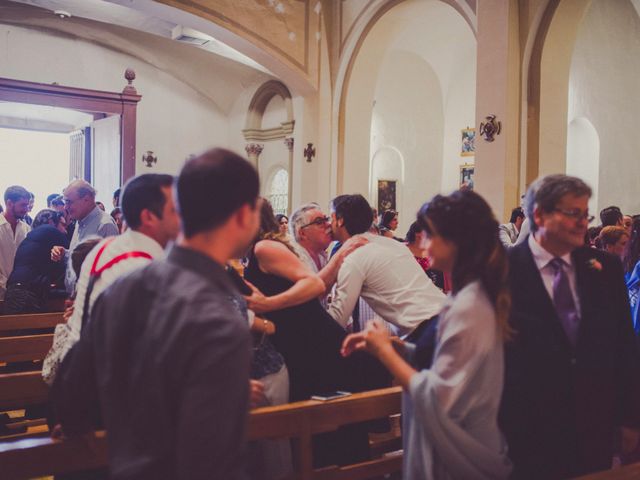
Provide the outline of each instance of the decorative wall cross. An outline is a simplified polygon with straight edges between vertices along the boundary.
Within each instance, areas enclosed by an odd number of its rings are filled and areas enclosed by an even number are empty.
[[[303,153],[307,161],[307,162],[311,162],[314,157],[315,157],[316,153],[316,151],[312,143],[308,143],[306,148],[304,149]]]

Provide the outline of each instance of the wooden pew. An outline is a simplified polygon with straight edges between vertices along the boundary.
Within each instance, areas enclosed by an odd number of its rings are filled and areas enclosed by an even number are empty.
[[[395,387],[356,394],[349,397],[328,402],[307,401],[253,410],[250,415],[249,430],[249,439],[256,440],[271,438],[291,438],[294,446],[294,475],[290,478],[302,480],[357,480],[377,477],[400,471],[402,466],[402,454],[398,453],[388,455],[362,463],[340,467],[332,466],[314,470],[311,443],[311,435],[334,430],[341,425],[373,419],[400,413],[401,403],[401,388]],[[96,432],[87,436],[61,441],[48,438],[34,438],[0,442],[0,470],[3,479],[21,479],[73,472],[107,465],[105,432]]]
[[[0,315],[0,336],[7,336],[12,334],[12,332],[26,330],[53,329],[56,325],[64,321],[62,312],[54,312],[52,313],[29,314],[13,315]]]
[[[22,362],[36,360],[43,360],[50,349],[53,341],[53,334],[43,334],[41,335],[13,336],[11,337],[0,337],[0,363]]]

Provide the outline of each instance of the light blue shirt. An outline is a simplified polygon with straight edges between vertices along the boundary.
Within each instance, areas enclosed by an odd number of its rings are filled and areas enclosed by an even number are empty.
[[[69,249],[66,253],[65,258],[67,265],[65,280],[65,285],[68,293],[71,294],[74,289],[76,277],[71,264],[71,254],[77,245],[89,238],[93,236],[104,238],[111,236],[115,236],[119,234],[118,228],[110,215],[103,211],[96,205],[93,210],[82,219],[78,220],[71,240]]]

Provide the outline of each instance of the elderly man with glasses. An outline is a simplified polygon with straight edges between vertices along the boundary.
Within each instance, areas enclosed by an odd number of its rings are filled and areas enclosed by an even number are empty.
[[[338,272],[342,263],[347,256],[356,249],[368,243],[365,238],[355,238],[343,246],[337,254],[328,259],[327,250],[333,239],[329,217],[325,215],[318,203],[307,203],[298,208],[290,218],[290,230],[294,240],[293,245],[297,254],[304,263],[323,280],[326,286],[325,294],[330,291],[336,280]],[[327,308],[327,299],[325,295],[321,302]]]
[[[640,367],[621,262],[614,257],[584,245],[588,224],[593,218],[587,210],[592,189],[578,178],[562,175],[549,175],[534,182],[525,195],[525,210],[533,231],[524,242],[509,250],[512,303],[510,322],[513,329],[513,339],[505,344],[506,374],[500,421],[514,466],[513,478],[571,478],[610,468],[614,449],[614,434],[621,434],[618,447],[625,453],[634,450],[638,440],[637,429],[640,425]]]

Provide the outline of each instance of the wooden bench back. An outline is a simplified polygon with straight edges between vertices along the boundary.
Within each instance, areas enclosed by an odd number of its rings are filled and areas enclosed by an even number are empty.
[[[0,315],[0,336],[6,336],[11,334],[16,331],[43,329],[53,329],[56,325],[64,321],[62,312],[54,312],[52,313],[29,314],[13,315]]]
[[[53,334],[43,334],[39,335],[18,336],[8,337],[0,337],[0,363],[4,363],[19,362],[37,360],[43,360],[50,349],[53,341]]]
[[[304,480],[315,479],[356,480],[376,477],[401,471],[402,458],[400,454],[385,457],[354,465],[340,467],[334,466],[313,470],[311,435],[334,430],[342,425],[378,418],[400,413],[401,403],[401,390],[397,387],[392,388],[360,393],[342,399],[326,402],[307,401],[253,410],[250,415],[249,428],[249,440],[257,440],[271,438],[291,438],[294,446],[294,478]],[[73,472],[107,465],[106,440],[104,432],[97,432],[83,437],[64,440],[53,440],[49,438],[35,438],[10,441],[0,443],[0,471],[3,479],[21,479]]]

